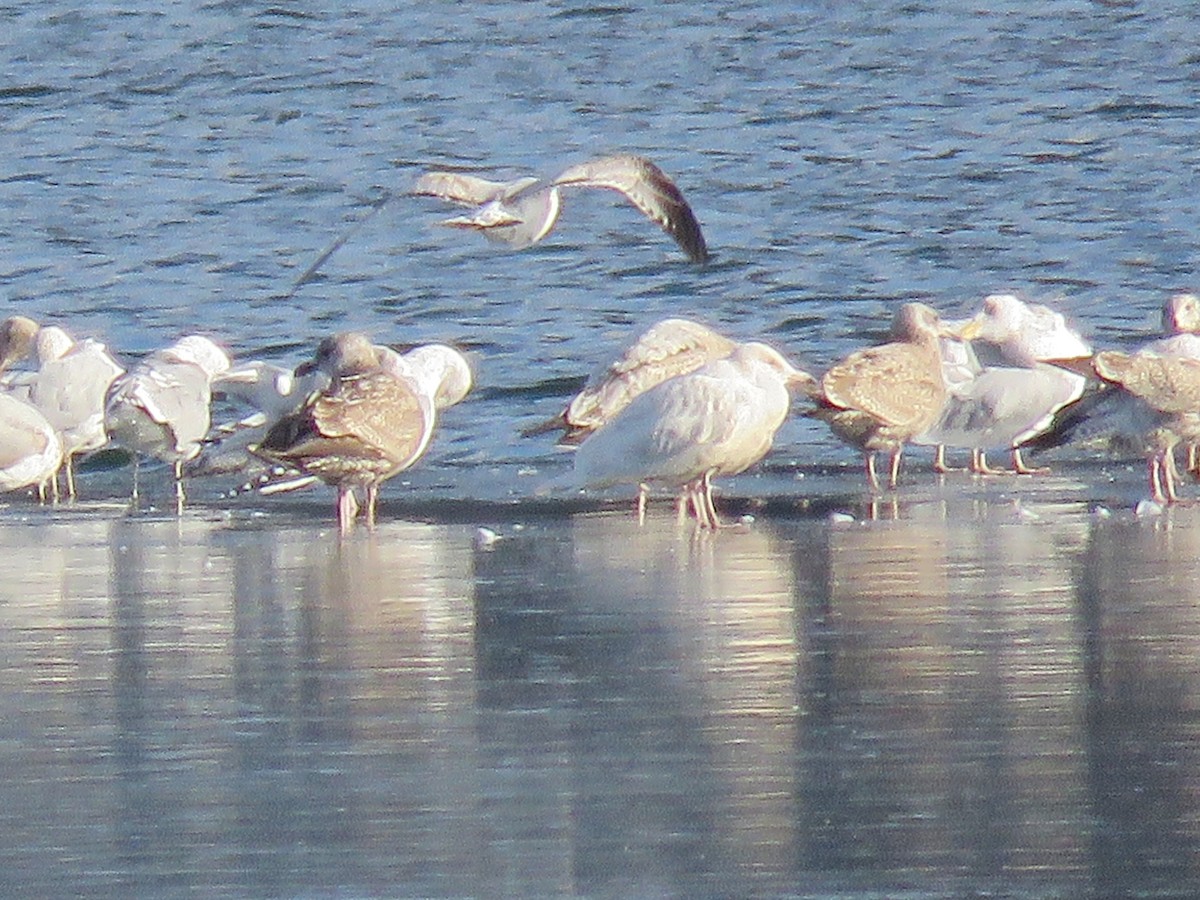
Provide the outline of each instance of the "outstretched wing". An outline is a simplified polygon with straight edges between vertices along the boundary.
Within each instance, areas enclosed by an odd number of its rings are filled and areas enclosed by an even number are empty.
[[[615,155],[600,158],[567,168],[556,177],[553,183],[560,186],[595,187],[618,191],[647,217],[658,224],[675,240],[691,261],[701,263],[708,260],[708,250],[698,220],[678,187],[659,167],[645,157],[629,155]]]
[[[410,193],[420,196],[430,196],[467,206],[479,206],[502,195],[511,187],[511,183],[492,181],[463,173],[439,171],[426,172],[418,178]]]

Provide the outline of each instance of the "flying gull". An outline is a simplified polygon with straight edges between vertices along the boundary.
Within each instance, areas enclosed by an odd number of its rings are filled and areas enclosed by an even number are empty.
[[[709,255],[700,225],[679,188],[658,166],[645,157],[630,155],[611,155],[569,167],[550,180],[524,177],[508,182],[496,182],[459,172],[433,171],[419,177],[411,192],[416,195],[434,197],[474,208],[468,214],[444,220],[441,224],[451,227],[480,231],[489,239],[519,251],[540,242],[554,227],[561,212],[563,188],[602,188],[617,191],[674,239],[692,262],[705,263]]]

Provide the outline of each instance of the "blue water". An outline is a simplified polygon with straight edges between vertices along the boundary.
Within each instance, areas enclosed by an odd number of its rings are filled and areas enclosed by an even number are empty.
[[[915,466],[894,520],[838,529],[807,508],[816,470],[840,472],[833,505],[862,499],[855,454],[804,418],[780,431],[769,491],[750,479],[736,493],[786,498],[748,530],[694,541],[664,518],[639,531],[624,516],[444,511],[422,526],[399,516],[422,497],[528,501],[566,458],[517,430],[556,411],[573,381],[609,359],[633,333],[665,315],[692,315],[739,338],[765,338],[813,370],[884,334],[896,305],[917,298],[955,316],[1007,288],[1062,308],[1098,346],[1118,346],[1154,330],[1163,297],[1194,284],[1200,163],[1200,8],[1193,3],[992,3],[326,4],[5,4],[0,11],[0,311],[60,322],[133,358],[196,329],[217,336],[238,356],[296,362],[329,331],[357,327],[388,343],[447,340],[473,351],[479,389],[446,415],[426,461],[385,488],[381,534],[333,549],[329,494],[271,504],[192,487],[198,509],[178,522],[105,506],[41,512],[20,501],[0,512],[0,532],[19,562],[1,582],[5,868],[9,893],[455,896],[1060,895],[1186,888],[1197,870],[1192,712],[1197,708],[1190,516],[1181,510],[1161,523],[1094,519],[1093,505],[1129,505],[1143,489],[1137,466],[1088,471],[1042,487],[937,483]],[[607,192],[571,193],[559,227],[543,244],[517,255],[434,225],[445,209],[402,193],[422,170],[449,165],[492,177],[547,173],[605,151],[647,154],[675,178],[699,215],[715,259],[696,268],[653,226]],[[396,193],[293,298],[281,299],[318,254],[388,192]],[[501,532],[495,550],[473,548],[479,523]]]
[[[1200,13],[1187,3],[1143,5],[1055,2],[1032,10],[1028,4],[657,4],[652,8],[526,3],[404,9],[373,2],[337,10],[227,3],[199,7],[10,5],[5,15],[0,143],[0,280],[9,310],[65,322],[134,355],[196,328],[217,335],[238,355],[295,361],[333,329],[360,328],[394,344],[444,339],[477,350],[480,388],[468,405],[450,417],[428,463],[562,464],[545,442],[518,442],[515,431],[560,405],[542,386],[591,373],[639,329],[668,314],[696,316],[740,338],[764,337],[815,369],[884,332],[895,305],[916,297],[950,314],[973,309],[985,293],[1010,288],[1062,307],[1101,346],[1153,331],[1163,296],[1190,283],[1198,246],[1191,210],[1200,164],[1194,33]],[[403,192],[425,168],[452,165],[487,175],[550,174],[572,162],[611,150],[647,154],[677,179],[698,212],[716,259],[706,268],[691,267],[659,231],[607,192],[572,193],[559,228],[540,246],[517,255],[432,224],[446,212],[436,202],[400,196],[371,220],[289,301],[274,300],[384,192]],[[818,424],[797,420],[780,435],[781,452],[801,462],[851,459]]]

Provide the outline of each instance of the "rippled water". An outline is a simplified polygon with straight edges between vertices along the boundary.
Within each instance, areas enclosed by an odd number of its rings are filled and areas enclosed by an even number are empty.
[[[478,350],[481,390],[446,423],[429,464],[455,466],[453,478],[476,490],[480,465],[562,464],[545,443],[516,441],[516,427],[554,410],[565,385],[608,359],[632,332],[669,313],[697,316],[740,337],[765,336],[816,368],[883,332],[898,301],[922,297],[949,313],[974,308],[986,292],[1008,287],[1059,303],[1102,345],[1152,329],[1165,292],[1189,284],[1198,249],[1191,208],[1200,161],[1194,37],[1200,14],[1191,4],[1025,3],[657,4],[652,8],[533,3],[401,9],[370,1],[334,11],[225,2],[190,7],[8,5],[3,54],[0,281],[12,309],[67,321],[129,353],[143,352],[197,327],[222,336],[236,353],[294,360],[329,330],[356,326],[394,343],[447,339]],[[698,211],[716,258],[705,269],[689,266],[666,237],[605,192],[574,193],[556,232],[541,247],[516,255],[432,224],[444,211],[434,202],[400,196],[358,232],[292,300],[273,300],[385,191],[403,191],[426,167],[450,164],[489,174],[547,173],[601,151],[644,152],[675,176]],[[848,459],[820,425],[797,420],[784,429],[780,452],[801,461]]]
[[[1039,485],[936,482],[914,468],[901,499],[871,524],[829,525],[829,509],[864,514],[856,459],[815,422],[789,421],[766,470],[729,490],[760,519],[748,530],[696,537],[663,518],[638,531],[624,514],[593,514],[535,498],[565,458],[516,430],[554,411],[570,388],[637,330],[670,313],[699,317],[737,337],[766,337],[813,369],[882,334],[897,303],[919,297],[954,315],[1008,287],[1061,306],[1101,346],[1153,331],[1164,295],[1195,284],[1200,7],[1187,3],[1056,3],[667,3],[650,6],[496,2],[462,5],[5,4],[0,32],[0,278],[6,310],[64,322],[133,357],[196,328],[223,338],[237,355],[297,361],[322,334],[353,326],[394,344],[446,339],[475,351],[480,389],[447,415],[427,460],[385,488],[381,531],[334,547],[328,494],[278,501],[221,498],[225,484],[193,487],[198,509],[176,522],[97,503],[48,511],[18,501],[0,512],[0,538],[14,559],[1,583],[1,878],[7,893],[498,896],[1069,895],[1183,890],[1196,879],[1194,546],[1190,509],[1153,522],[1093,516],[1092,506],[1127,507],[1144,491],[1136,466],[1081,466]],[[646,153],[675,177],[702,220],[715,260],[698,269],[638,214],[603,192],[575,193],[551,238],[520,255],[436,227],[438,204],[397,195],[291,299],[280,299],[323,248],[427,167],[449,165],[496,176],[541,173],[608,150]],[[121,472],[85,474],[85,495],[121,496]],[[480,523],[502,534],[491,551],[473,547]]]

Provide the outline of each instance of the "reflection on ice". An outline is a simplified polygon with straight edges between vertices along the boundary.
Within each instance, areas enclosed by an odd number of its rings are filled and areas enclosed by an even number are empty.
[[[36,515],[0,530],[0,547],[17,561],[0,597],[0,761],[11,775],[1,784],[2,886],[37,883],[49,892],[290,894],[332,892],[437,895],[784,895],[802,881],[823,893],[916,886],[927,894],[1027,890],[1088,894],[1095,885],[1165,890],[1194,881],[1200,841],[1189,801],[1200,795],[1193,714],[1200,696],[1193,511],[1175,509],[1160,523],[1090,519],[1074,507],[935,502],[899,505],[889,521],[776,520],[705,535],[658,514],[641,527],[623,511],[496,525],[502,538],[477,551],[474,526],[393,521],[336,545],[319,529],[204,516]]]
[[[806,691],[812,714],[806,734],[816,763],[809,775],[810,865],[854,870],[871,863],[890,870],[958,871],[986,878],[1078,868],[1084,811],[1080,804],[1084,774],[1078,734],[1082,687],[1068,545],[1081,543],[1085,526],[1072,521],[1036,524],[1011,516],[1006,508],[960,509],[932,505],[911,510],[908,520],[829,530],[828,568],[812,621],[813,678]],[[1062,805],[1051,815],[1040,806],[1051,793]]]

